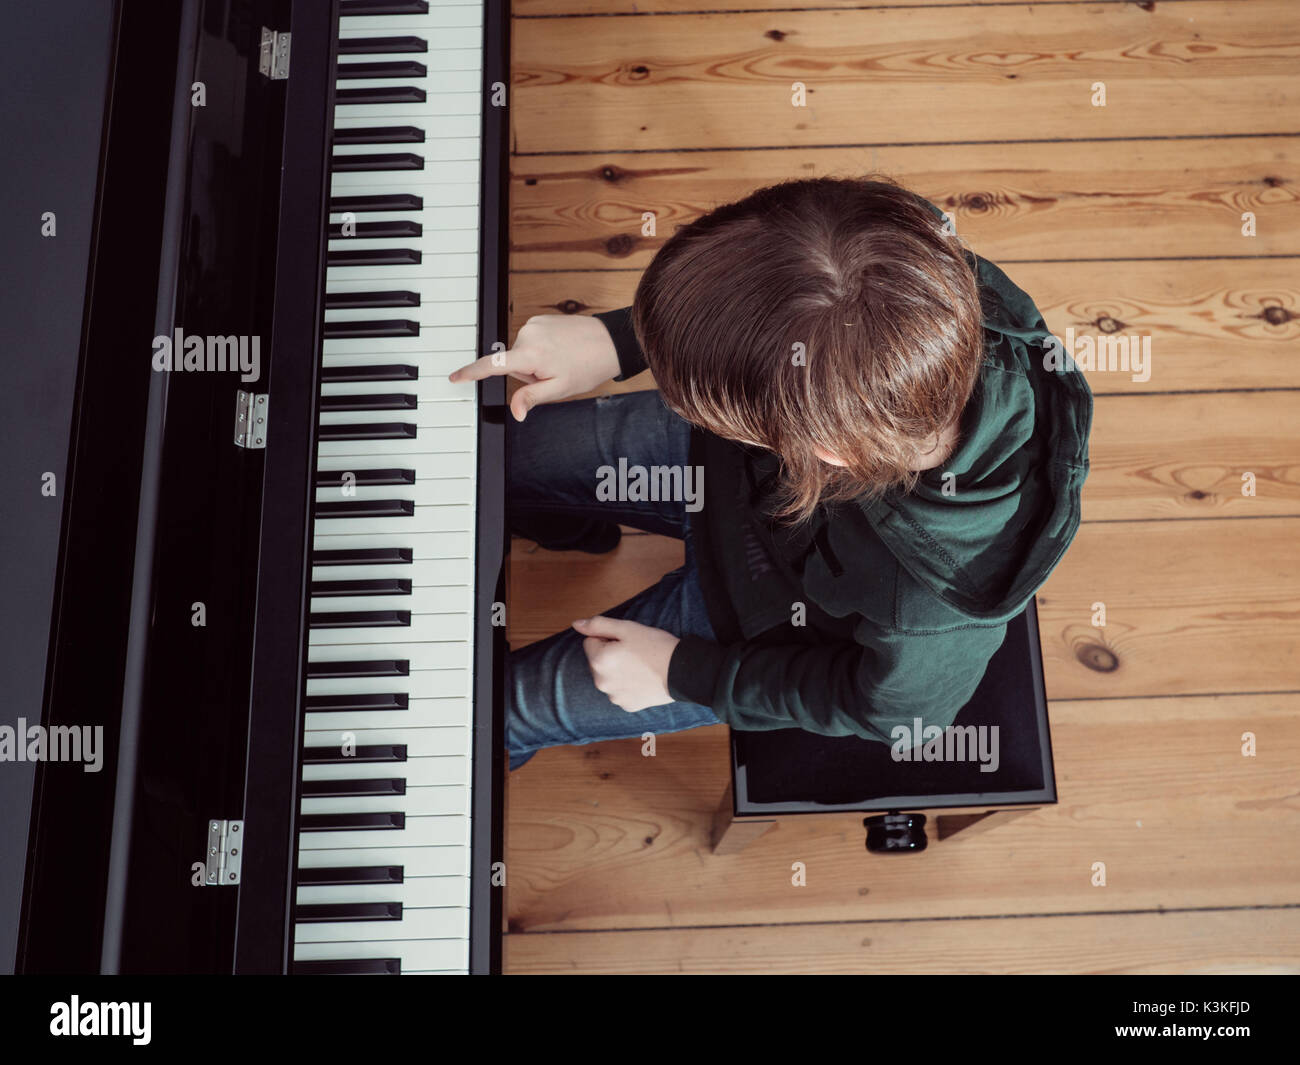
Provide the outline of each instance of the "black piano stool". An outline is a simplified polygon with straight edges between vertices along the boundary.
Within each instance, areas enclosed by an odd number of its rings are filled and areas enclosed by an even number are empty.
[[[760,732],[731,731],[732,780],[713,820],[713,854],[733,854],[774,827],[782,817],[866,812],[867,850],[876,853],[919,852],[927,847],[926,823],[935,820],[939,842],[963,831],[963,839],[1057,801],[1035,604],[1032,599],[1024,611],[1013,619],[976,692],[955,718],[954,726],[997,726],[999,764],[994,772],[982,772],[978,761],[894,761],[889,744],[852,737],[825,737],[795,729]]]

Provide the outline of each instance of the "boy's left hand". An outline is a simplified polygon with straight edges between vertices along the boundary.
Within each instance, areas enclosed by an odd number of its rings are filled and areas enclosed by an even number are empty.
[[[634,712],[674,701],[667,688],[669,662],[679,639],[667,631],[624,620],[598,616],[573,622],[572,627],[586,637],[583,644],[595,686],[616,705],[628,712]]]

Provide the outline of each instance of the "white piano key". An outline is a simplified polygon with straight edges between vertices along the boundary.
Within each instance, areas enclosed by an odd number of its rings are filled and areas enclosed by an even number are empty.
[[[397,884],[311,885],[298,887],[296,892],[298,904],[324,904],[398,902],[405,909],[431,907],[469,907],[469,881],[462,877],[443,877],[414,877]]]
[[[313,581],[344,581],[389,578],[411,579],[414,588],[446,586],[457,580],[465,579],[465,554],[456,556],[454,552],[449,552],[450,557],[439,559],[429,559],[403,564],[360,566],[319,566],[313,568]]]
[[[385,727],[361,727],[344,731],[332,727],[306,726],[306,746],[338,746],[342,741],[340,732],[350,731],[357,746],[403,743],[407,746],[408,759],[450,759],[467,757],[472,742],[469,729],[460,725],[417,727],[400,727],[408,723],[404,720],[399,726]],[[334,715],[317,715],[321,718]]]
[[[473,528],[474,522],[473,506],[467,503],[423,504],[417,500],[413,515],[399,517],[331,519],[321,519],[313,527],[326,534],[348,535],[352,537],[376,535],[439,532]],[[354,539],[352,543],[356,546],[360,543]]]
[[[429,58],[445,52],[451,53],[459,52],[465,55],[456,57],[456,61],[464,60],[481,68],[482,30],[480,25],[457,27],[442,27],[431,33],[369,33],[348,28],[352,22],[352,16],[343,21],[339,37],[342,42],[362,38],[377,39],[410,36],[422,39],[426,50],[411,52],[361,53],[340,54],[340,63],[371,55],[375,61],[385,61],[407,59],[428,63]]]
[[[441,136],[421,142],[393,142],[389,141],[335,145],[333,151],[335,159],[356,155],[385,155],[396,154],[417,156],[424,160],[425,169],[396,171],[378,170],[350,171],[356,174],[400,173],[409,179],[407,183],[415,185],[437,180],[431,169],[435,163],[455,161],[478,164],[481,148],[478,136],[467,137]],[[466,182],[478,180],[476,175],[468,175],[458,179]]]
[[[448,654],[453,652],[462,656],[461,662],[469,662],[472,658],[472,644],[463,638],[455,641],[403,645],[400,649],[393,648],[391,653],[385,653],[382,643],[366,641],[352,644],[324,645],[312,648],[310,654],[311,662],[329,662],[398,659],[409,661],[412,672],[425,670],[436,671],[443,668]]]
[[[406,290],[415,291],[420,298],[422,306],[448,302],[471,305],[474,309],[473,321],[477,321],[477,277],[468,274],[463,276],[427,279],[419,286],[406,286]],[[370,280],[362,279],[344,281],[327,277],[326,292],[330,294],[357,293],[379,291]],[[437,213],[459,213],[467,209],[459,207],[446,207],[411,213],[411,217],[418,221],[421,217]],[[396,308],[369,308],[360,313],[388,313],[408,312],[419,308],[400,307]],[[330,309],[326,314],[357,313],[355,309]],[[356,217],[361,221],[384,216],[358,213]],[[340,216],[336,214],[332,218],[337,222]],[[476,213],[473,228],[477,229]]]
[[[469,818],[452,815],[444,816],[408,817],[402,829],[354,830],[300,833],[299,850],[332,849],[336,850],[371,847],[436,846],[442,845],[464,847],[469,845]]]
[[[468,847],[415,845],[403,847],[369,847],[333,850],[329,849],[304,850],[299,853],[299,865],[304,868],[332,868],[352,866],[401,865],[407,877],[469,876],[470,854]]]
[[[422,170],[385,169],[349,170],[332,170],[330,178],[331,196],[359,195],[358,187],[376,188],[385,191],[403,191],[422,192],[426,187],[444,185],[463,185],[478,179],[479,163],[477,157],[465,159],[432,157],[427,159]],[[448,234],[449,241],[456,241],[456,235],[465,232],[458,230]],[[371,151],[357,154],[384,154],[371,147]],[[355,240],[367,238],[334,238],[348,240]],[[466,250],[458,246],[452,250]],[[331,241],[331,251],[336,249]]]
[[[440,34],[432,39],[426,39],[426,44],[438,44],[423,52],[391,52],[373,53],[352,52],[338,55],[339,86],[364,82],[368,79],[342,77],[350,65],[372,63],[411,62],[422,63],[429,71],[472,71],[481,72],[482,66],[480,47],[482,43],[476,41],[471,45],[463,43],[469,34],[462,34],[462,43],[455,45]],[[348,38],[341,35],[341,39],[355,39],[358,35]]]
[[[384,410],[364,409],[345,411],[321,411],[320,425],[345,425],[391,423],[407,423],[429,428],[462,427],[471,428],[477,425],[477,407],[472,399],[459,398],[417,403],[416,407]],[[412,395],[396,383],[389,383],[394,394]],[[339,394],[365,394],[344,392]]]
[[[422,328],[418,338],[392,338],[383,340],[384,350],[390,352],[410,352],[418,356],[443,352],[455,352],[458,356],[472,354],[476,346],[475,330],[471,325],[459,325],[437,326],[430,325]],[[324,341],[324,354],[330,356],[352,353],[362,354],[374,352],[377,338],[332,338]],[[475,393],[471,389],[463,394],[471,398]]]
[[[385,627],[382,631],[368,627],[349,627],[325,629],[312,629],[309,635],[309,648],[330,644],[355,643],[364,640],[367,632],[373,633],[376,639],[382,639],[384,643],[395,646],[434,640],[465,639],[473,635],[473,617],[462,613],[413,615],[409,625]]]
[[[378,941],[401,939],[436,938],[468,938],[469,912],[467,907],[431,907],[404,910],[401,921],[370,921],[297,924],[295,928],[295,943],[344,942],[362,940]]]
[[[431,786],[409,787],[404,795],[349,796],[345,797],[305,797],[299,803],[303,815],[335,813],[360,813],[398,811],[405,812],[408,816],[425,815],[469,815],[469,788],[449,784]]]
[[[339,36],[420,35],[432,42],[438,36],[432,31],[459,27],[478,28],[482,26],[483,11],[481,3],[476,0],[455,3],[448,0],[437,0],[429,4],[427,13],[394,15],[341,15]]]
[[[418,454],[444,454],[450,452],[473,452],[476,435],[474,431],[461,428],[445,427],[432,427],[417,431],[416,436],[396,439],[320,441],[318,445],[318,458],[323,462],[340,455],[359,456]],[[400,465],[395,461],[386,465]]]
[[[467,973],[469,947],[467,938],[444,938],[438,939],[411,940],[403,942],[358,940],[346,942],[299,942],[294,945],[294,957],[296,961],[365,959],[399,957],[402,975],[416,975],[428,972]]]
[[[367,729],[404,729],[413,734],[424,731],[436,734],[450,731],[469,720],[471,709],[469,692],[452,687],[450,678],[445,695],[435,692],[423,701],[431,704],[427,710],[420,711],[424,716],[420,719],[412,718],[412,710],[386,710],[307,712],[304,716],[305,730],[333,735],[330,745],[342,744],[345,733],[358,736]],[[469,749],[453,737],[435,736],[428,741],[430,745],[442,744],[445,754],[465,753]]]
[[[474,479],[467,477],[447,477],[413,484],[386,486],[366,486],[354,487],[352,494],[344,497],[338,487],[318,487],[317,501],[363,502],[389,500],[402,500],[416,502],[434,492],[445,505],[461,504],[474,505],[476,487]],[[360,519],[345,517],[330,517],[319,515],[316,519],[324,529],[334,525],[343,533],[350,527],[346,523]],[[359,473],[370,467],[362,464],[352,464]],[[447,581],[429,583],[453,583]]]
[[[409,757],[403,762],[356,762],[345,764],[316,764],[303,766],[303,780],[324,781],[381,779],[390,777],[403,779],[409,788],[443,786],[458,786],[467,790],[471,782],[472,768],[469,757],[459,756]]]
[[[418,326],[444,328],[474,326],[477,320],[477,304],[471,300],[426,302],[416,307],[366,308],[347,308],[327,309],[325,313],[325,323],[368,322],[395,320],[414,321]],[[384,344],[395,338],[370,338]]]
[[[477,256],[464,254],[436,254],[423,256],[422,262],[372,266],[329,266],[327,270],[327,286],[336,281],[368,281],[377,290],[412,288],[410,282],[443,278],[477,278]],[[327,353],[330,341],[325,341]],[[474,346],[471,340],[465,347]]]
[[[447,232],[435,232],[414,236],[371,237],[367,236],[333,237],[328,241],[329,252],[350,251],[380,251],[390,249],[398,249],[418,251],[425,257],[442,254],[474,255],[478,242],[478,233],[473,230],[455,230]]]

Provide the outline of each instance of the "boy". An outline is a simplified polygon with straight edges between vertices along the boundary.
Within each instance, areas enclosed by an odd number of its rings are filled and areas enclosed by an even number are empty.
[[[513,770],[543,747],[667,732],[724,721],[738,730],[796,729],[889,742],[894,725],[948,726],[975,689],[1006,628],[1055,567],[1078,528],[1092,396],[1077,368],[1047,369],[1051,337],[1032,301],[994,266],[963,249],[934,205],[891,182],[821,178],[765,187],[682,228],[661,248],[639,282],[633,307],[588,317],[552,315],[528,319],[502,366],[485,357],[451,375],[457,381],[507,373],[525,383],[512,397],[508,510],[514,530],[554,549],[609,550],[617,543],[620,523],[685,540],[685,565],[619,607],[511,654],[506,734]],[[660,391],[560,403],[613,377],[621,381],[649,367]],[[660,468],[656,485],[682,486],[674,498],[612,485],[610,471]],[[702,482],[702,507],[684,496]]]

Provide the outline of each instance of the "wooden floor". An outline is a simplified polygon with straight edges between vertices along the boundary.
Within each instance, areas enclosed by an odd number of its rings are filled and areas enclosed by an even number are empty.
[[[780,827],[735,857],[713,857],[706,846],[709,818],[728,780],[724,727],[659,738],[657,758],[641,758],[636,741],[543,751],[508,784],[508,972],[1300,972],[1300,5],[1291,0],[993,3],[904,0],[793,6],[734,0],[514,0],[511,331],[534,313],[588,313],[629,304],[640,272],[675,225],[783,177],[887,172],[954,214],[959,234],[1033,296],[1053,332],[1151,334],[1150,380],[1112,371],[1089,374],[1097,400],[1082,530],[1038,599],[1060,803],[963,843],[899,858],[866,855],[859,816],[806,818]],[[637,534],[608,557],[556,554],[513,545],[510,640],[516,647],[624,599],[679,563],[678,544]],[[791,887],[792,862],[807,864],[807,887]],[[807,107],[791,106],[792,83],[806,85]],[[1107,627],[1091,625],[1095,602],[1106,603]],[[655,212],[657,236],[642,236],[644,211]],[[1093,863],[1105,862],[1107,886],[1092,886]],[[1245,732],[1256,736],[1256,756],[1242,756]]]

